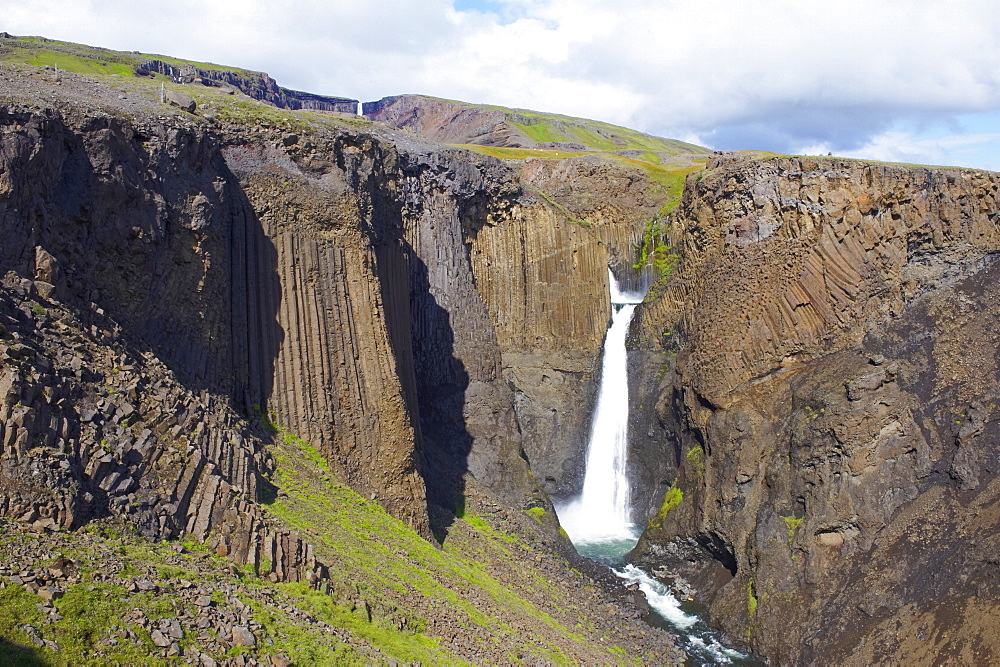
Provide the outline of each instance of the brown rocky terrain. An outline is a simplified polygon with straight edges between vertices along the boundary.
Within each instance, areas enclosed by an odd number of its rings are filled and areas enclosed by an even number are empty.
[[[996,660],[1000,578],[995,556],[1000,430],[1000,313],[997,287],[1000,228],[997,222],[999,175],[971,170],[913,168],[828,159],[773,159],[717,158],[690,180],[670,236],[681,258],[673,274],[642,307],[633,335],[649,356],[659,355],[664,373],[647,383],[648,396],[658,395],[658,419],[676,434],[670,454],[679,466],[678,477],[631,558],[653,568],[666,565],[692,583],[727,636],[778,663],[880,662],[983,663]]]
[[[153,540],[190,540],[278,586],[302,586],[330,595],[333,628],[342,609],[366,609],[367,623],[404,633],[403,646],[423,645],[426,636],[445,647],[438,658],[509,660],[512,645],[539,659],[610,660],[599,636],[637,656],[678,658],[668,635],[639,624],[634,606],[597,622],[618,606],[588,574],[574,580],[566,560],[529,550],[512,566],[501,529],[529,536],[544,552],[566,551],[547,496],[528,468],[534,433],[524,417],[555,394],[533,396],[529,367],[552,365],[541,357],[518,361],[537,350],[560,350],[576,364],[562,372],[591,383],[606,323],[608,247],[602,237],[523,185],[517,169],[489,156],[443,147],[363,121],[269,107],[211,86],[168,85],[196,98],[195,114],[159,103],[159,85],[121,77],[93,77],[18,65],[0,68],[0,206],[3,339],[0,343],[0,512],[55,545],[101,518]],[[180,644],[142,621],[169,617],[158,609],[119,621],[125,635],[109,638],[101,655],[116,656],[122,639],[147,636],[166,658],[217,660],[245,652],[235,635],[194,640],[184,625]],[[543,446],[579,450],[589,407],[574,395],[544,407],[560,438]],[[3,630],[10,641],[35,643],[49,659],[70,617],[49,605],[53,635],[27,621]],[[11,604],[27,604],[20,587],[41,577],[31,560],[48,554],[14,547],[7,553]],[[414,547],[411,534],[468,551],[439,558],[428,541]],[[228,624],[259,635],[265,621],[246,624],[237,605]],[[349,508],[382,506],[391,517],[342,516]],[[404,579],[382,579],[380,567],[399,567]],[[421,584],[424,569],[447,584]],[[91,584],[130,587],[121,577]],[[565,595],[545,581],[558,581],[574,590]],[[351,587],[372,580],[365,593]],[[102,564],[84,553],[95,572]]]

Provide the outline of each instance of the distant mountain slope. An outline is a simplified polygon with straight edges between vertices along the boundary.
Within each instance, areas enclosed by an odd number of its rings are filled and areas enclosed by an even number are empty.
[[[710,149],[679,141],[654,136],[604,122],[525,110],[486,105],[478,105],[417,95],[401,95],[363,104],[363,113],[367,118],[388,123],[441,143],[468,144],[497,147],[596,152],[611,152],[653,163],[678,155],[704,155],[712,153]]]
[[[253,98],[283,108],[356,113],[358,101],[348,98],[318,95],[280,87],[267,73],[152,54],[119,51],[38,37],[20,37],[0,32],[0,61],[50,67],[88,76],[115,75],[126,77],[158,77],[178,83],[200,84],[206,86],[230,86]]]

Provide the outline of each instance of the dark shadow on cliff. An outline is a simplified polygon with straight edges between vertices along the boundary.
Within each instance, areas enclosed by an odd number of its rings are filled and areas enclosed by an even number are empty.
[[[152,351],[188,389],[233,396],[238,406],[251,414],[255,403],[263,406],[272,389],[274,362],[284,334],[277,322],[280,295],[276,251],[213,137],[181,130],[166,149],[150,150],[154,143],[126,121],[99,116],[88,120],[84,129],[69,128],[58,118],[50,118],[35,137],[26,136],[24,153],[7,157],[11,168],[23,173],[23,183],[8,201],[2,222],[4,236],[16,242],[0,244],[0,272],[12,269],[29,279],[35,272],[36,245],[54,257],[55,297],[78,310],[83,322],[104,318],[91,303],[122,326],[128,343]],[[100,136],[99,150],[84,143],[87,135]],[[94,163],[95,159],[113,165],[114,169]]]
[[[431,292],[427,266],[408,246],[404,246],[410,269],[410,328],[421,446],[421,469],[427,489],[428,509],[432,532],[437,540],[443,543],[454,520],[464,514],[465,475],[468,470],[468,458],[474,439],[466,428],[464,410],[469,382],[469,376],[462,361],[455,356],[454,348],[455,338],[448,311],[440,306]]]
[[[147,308],[149,316],[139,329],[157,354],[189,389],[232,396],[236,408],[251,418],[265,410],[273,389],[274,368],[285,334],[277,319],[281,298],[277,252],[239,181],[219,153],[202,179],[185,185],[185,197],[202,195],[210,198],[213,217],[210,227],[200,230],[177,229],[161,261],[170,263],[155,275],[164,275],[162,294],[151,293]],[[226,183],[220,193],[205,191],[212,188],[209,179]],[[192,285],[192,270],[205,271]],[[175,285],[183,287],[178,294],[171,288]]]
[[[150,352],[164,363],[188,390],[232,397],[235,407],[252,419],[256,406],[264,407],[272,389],[275,361],[285,334],[277,321],[280,296],[276,251],[239,182],[211,137],[190,132],[170,150],[150,151],[152,143],[127,122],[107,117],[90,118],[83,129],[67,127],[59,117],[49,117],[34,136],[24,131],[17,151],[0,162],[21,178],[0,215],[0,230],[9,242],[0,243],[0,272],[13,271],[26,278],[43,278],[54,285],[52,297],[74,311],[84,326],[107,331],[112,320],[121,326],[120,343],[130,347],[136,357]],[[94,487],[89,512],[98,516],[107,511],[107,493]],[[84,143],[88,133],[100,136],[99,149]],[[147,389],[148,380],[137,385],[139,393]]]

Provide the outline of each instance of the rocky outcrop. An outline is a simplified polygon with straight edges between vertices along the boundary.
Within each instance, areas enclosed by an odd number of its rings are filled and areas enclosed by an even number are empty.
[[[682,255],[674,275],[642,309],[634,333],[649,354],[659,350],[669,377],[658,400],[658,418],[677,434],[664,453],[680,471],[631,558],[651,567],[666,565],[696,585],[713,618],[731,636],[774,662],[991,660],[1000,652],[994,635],[1000,582],[991,554],[1000,516],[991,508],[998,491],[1000,416],[997,289],[1000,230],[996,220],[1000,176],[979,171],[913,169],[828,159],[731,160],[724,157],[709,163],[708,173],[692,177],[675,221],[674,240]]]
[[[152,59],[143,61],[134,68],[138,76],[149,76],[156,74],[170,76],[175,83],[190,84],[200,84],[208,86],[230,86],[252,98],[281,108],[326,111],[351,114],[357,114],[359,101],[346,98],[320,95],[288,89],[280,86],[266,73],[228,68],[224,69],[203,68],[189,63],[170,63]]]
[[[366,495],[375,494],[386,507],[418,529],[427,532],[427,516],[417,450],[380,301],[375,254],[361,228],[362,219],[373,228],[393,223],[390,214],[373,219],[366,214],[364,194],[350,190],[343,170],[311,182],[291,160],[252,146],[223,151],[218,136],[191,124],[144,126],[106,117],[64,118],[59,114],[9,110],[4,114],[3,225],[14,242],[4,244],[0,260],[4,269],[31,276],[38,246],[63,269],[54,289],[74,307],[94,300],[134,340],[161,359],[187,388],[229,400],[243,415],[270,414],[282,427],[314,442],[345,480]],[[359,149],[350,141],[330,144],[331,151],[356,155]],[[349,177],[362,182],[373,175],[360,169]]]
[[[447,100],[411,95],[384,97],[376,102],[362,103],[362,114],[369,119],[387,123],[395,127],[411,131],[420,136],[441,143],[465,143],[492,146],[519,147],[532,147],[535,143],[507,121],[505,111],[499,108],[468,105]]]
[[[214,551],[277,581],[316,579],[322,566],[314,559],[311,548],[293,532],[278,527],[260,511],[269,459],[263,445],[267,438],[260,425],[250,425],[215,396],[188,391],[160,361],[123,343],[125,332],[96,304],[75,314],[53,295],[53,258],[39,248],[35,282],[10,273],[3,279],[0,306],[0,513],[44,531],[63,531],[78,528],[94,518],[114,514],[129,520],[148,539],[165,539],[188,535],[207,543]]]

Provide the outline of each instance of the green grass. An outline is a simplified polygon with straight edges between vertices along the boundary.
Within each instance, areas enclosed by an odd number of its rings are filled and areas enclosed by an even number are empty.
[[[47,624],[46,615],[38,608],[42,598],[17,585],[0,590],[0,637],[7,641],[34,647],[23,627],[28,623],[59,646],[58,654],[47,648],[33,649],[22,657],[24,662],[36,658],[46,664],[66,665],[87,664],[163,664],[146,628],[124,619],[135,609],[151,620],[174,617],[182,609],[195,618],[198,610],[171,590],[181,579],[215,588],[211,597],[220,608],[228,603],[221,586],[232,581],[228,561],[186,536],[176,543],[185,547],[182,555],[168,543],[151,543],[124,526],[106,521],[94,522],[77,535],[55,536],[55,540],[65,540],[51,550],[76,561],[82,579],[76,584],[62,584],[66,594],[55,602],[55,609],[62,619]],[[325,621],[328,617],[350,637],[350,624],[337,623],[338,616],[323,612],[314,597],[330,598],[300,585],[275,584],[251,577],[240,579],[241,589],[261,592],[273,605],[247,595],[239,596],[253,611],[255,619],[265,627],[255,654],[259,656],[286,653],[298,664],[335,664],[365,662],[366,653],[359,656],[342,638],[330,635],[316,625],[298,624],[277,605],[286,605]],[[130,592],[125,586],[102,580],[106,574],[129,578],[143,570],[160,586],[160,592]],[[205,651],[197,629],[190,627],[179,643],[183,650],[194,645]],[[9,531],[0,542],[14,545],[39,539],[17,531]],[[108,567],[108,562],[131,563],[131,567]],[[4,646],[0,641],[0,665],[4,665]],[[354,635],[356,643],[365,648],[365,642]],[[214,654],[219,660],[227,654]]]
[[[547,123],[521,124],[515,122],[514,124],[527,136],[531,139],[537,142],[553,142],[568,141],[567,137],[553,126]]]
[[[510,160],[521,160],[529,158],[549,159],[556,160],[592,154],[598,151],[579,152],[543,149],[497,147],[474,144],[448,144],[454,147],[469,150],[501,159]]]
[[[21,62],[28,65],[56,67],[60,70],[91,76],[96,75],[106,76],[111,75],[118,75],[130,77],[135,76],[134,67],[129,64],[114,61],[82,56],[76,54],[48,49],[12,49],[2,54],[2,60],[8,62]]]
[[[580,143],[588,147],[602,151],[640,150],[647,153],[686,154],[708,154],[710,149],[679,141],[654,136],[605,122],[526,110],[492,106],[484,106],[483,108],[503,111],[511,123],[532,140],[542,142],[551,142],[555,141]],[[660,159],[657,155],[651,162],[659,163]]]
[[[540,520],[545,517],[546,513],[545,509],[541,507],[532,507],[525,512],[537,520]]]
[[[45,618],[45,614],[36,607],[42,601],[39,597],[29,592],[25,588],[18,586],[11,586],[0,591],[0,638],[27,646],[33,645],[23,628],[27,624],[39,629]]]
[[[14,40],[5,40],[5,49],[0,56],[0,60],[7,62],[17,62],[38,66],[58,66],[59,69],[87,75],[119,75],[129,77],[135,77],[135,67],[147,60],[159,60],[166,63],[179,65],[190,64],[198,68],[252,74],[249,70],[210,63],[182,59],[154,54],[148,54],[116,51],[98,47],[37,37],[19,37]]]
[[[141,609],[150,618],[160,618],[172,615],[172,610],[168,599],[149,593],[134,595],[127,593],[125,587],[108,585],[100,582],[89,582],[69,587],[64,597],[57,601],[56,607],[59,614],[64,616],[64,620],[56,624],[55,640],[64,655],[86,657],[93,646],[113,628],[126,625],[122,620],[122,613],[133,608]],[[141,661],[154,653],[155,649],[147,632],[136,630],[138,638],[125,642],[120,642],[115,653],[116,660]],[[94,586],[94,590],[89,590],[88,585]]]
[[[562,663],[571,659],[560,647],[586,641],[586,637],[563,623],[528,597],[530,593],[547,592],[546,599],[559,600],[560,590],[527,565],[529,548],[515,535],[502,530],[467,509],[451,526],[443,548],[437,548],[373,502],[367,500],[327,475],[317,461],[318,453],[302,440],[279,428],[278,445],[274,451],[277,467],[274,482],[283,492],[267,509],[314,544],[318,558],[331,565],[331,578],[340,593],[336,602],[300,588],[298,592],[321,612],[369,642],[383,647],[396,658],[435,664],[454,663],[457,658],[426,632],[427,621],[415,607],[405,611],[406,627],[400,631],[392,610],[400,597],[418,596],[434,607],[449,609],[458,626],[477,630],[468,634],[472,641],[482,642],[483,651],[499,642],[541,659]],[[366,600],[374,611],[372,622],[346,608],[344,596]],[[537,630],[525,636],[509,623],[511,617],[533,625]]]

